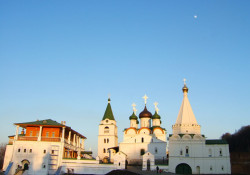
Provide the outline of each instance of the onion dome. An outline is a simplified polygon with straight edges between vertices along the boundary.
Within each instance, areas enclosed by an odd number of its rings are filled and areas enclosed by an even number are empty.
[[[188,87],[186,85],[185,83],[183,88],[182,89],[184,94],[185,92],[188,93]]]
[[[133,114],[128,118],[131,120],[137,120],[139,118],[135,115],[134,111]]]
[[[161,119],[160,115],[156,112],[155,113],[152,117],[152,119]]]
[[[146,104],[145,107],[143,111],[139,114],[139,118],[152,118],[152,116],[151,112],[148,111],[146,107]]]

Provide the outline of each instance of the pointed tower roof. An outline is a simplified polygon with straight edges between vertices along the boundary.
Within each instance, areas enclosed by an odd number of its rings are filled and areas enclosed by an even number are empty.
[[[187,92],[188,94],[188,89],[186,85],[186,83],[184,83],[184,87],[182,89],[184,94],[182,104],[180,109],[179,112],[176,122],[176,124],[197,124],[197,122],[194,114],[191,107],[190,103],[188,99]]]
[[[110,103],[111,99],[110,101],[110,97],[108,100],[108,104],[105,112],[102,120],[108,119],[111,120],[115,120],[114,117]]]

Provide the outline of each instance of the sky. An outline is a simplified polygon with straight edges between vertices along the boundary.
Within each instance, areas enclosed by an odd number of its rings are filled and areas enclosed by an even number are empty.
[[[207,0],[173,1],[162,0],[154,1],[146,0],[106,1],[96,0],[76,0],[72,1],[60,0],[47,1],[41,0],[12,1],[2,0],[0,4],[0,116],[1,120],[0,135],[0,143],[7,143],[9,135],[15,135],[15,123],[47,119],[55,120],[59,122],[66,121],[66,125],[87,137],[85,146],[87,150],[92,149],[95,156],[97,152],[97,145],[98,127],[105,111],[109,93],[111,98],[111,104],[114,115],[117,122],[119,142],[123,140],[123,130],[130,126],[129,117],[132,113],[132,102],[137,105],[137,116],[144,109],[144,102],[142,98],[146,93],[149,98],[147,105],[148,110],[154,113],[154,102],[158,101],[159,114],[162,119],[162,127],[167,129],[167,135],[172,133],[172,126],[175,122],[182,102],[183,77],[187,79],[186,83],[189,89],[188,97],[197,121],[201,126],[201,132],[209,139],[218,139],[226,132],[233,133],[242,127],[250,124],[250,61],[250,1]]]

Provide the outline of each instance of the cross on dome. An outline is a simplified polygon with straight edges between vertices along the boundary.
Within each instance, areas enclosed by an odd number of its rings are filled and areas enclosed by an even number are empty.
[[[184,85],[186,85],[186,79],[184,77],[183,82],[184,80]]]
[[[132,105],[134,113],[136,116],[136,111],[137,111],[135,107],[136,105],[134,102]]]
[[[146,105],[148,97],[147,98],[146,93],[142,98],[144,99],[145,105]]]
[[[157,106],[159,104],[156,102],[154,103],[155,107],[155,110],[158,115],[159,109]]]

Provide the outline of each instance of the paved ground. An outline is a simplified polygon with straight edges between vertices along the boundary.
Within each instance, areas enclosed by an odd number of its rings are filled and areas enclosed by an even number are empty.
[[[154,171],[142,171],[142,167],[140,166],[128,166],[128,169],[126,170],[142,175],[174,175],[173,173],[165,172],[159,173],[157,174],[156,170]]]

